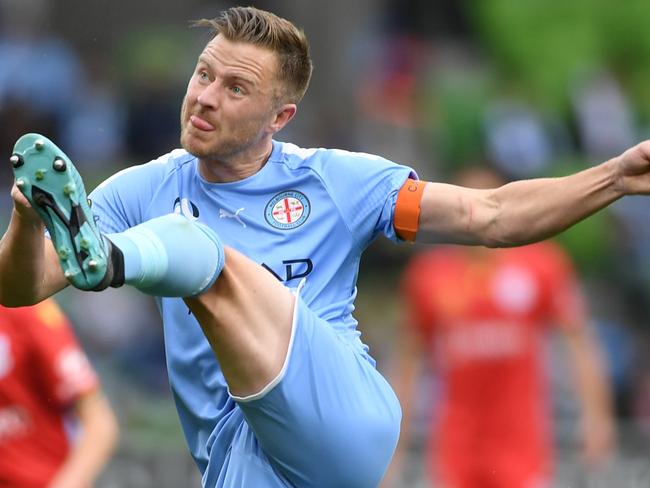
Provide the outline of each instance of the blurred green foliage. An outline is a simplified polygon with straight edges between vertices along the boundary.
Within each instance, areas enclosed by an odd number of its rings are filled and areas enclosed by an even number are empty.
[[[650,32],[647,27],[647,20],[650,16],[650,3],[646,0],[627,0],[623,2],[613,2],[609,0],[578,0],[559,2],[540,0],[492,0],[469,2],[468,9],[481,44],[488,52],[504,77],[521,83],[540,106],[551,107],[561,112],[567,108],[567,85],[583,70],[595,67],[605,67],[613,71],[631,95],[638,111],[645,118],[650,118],[650,93],[647,89],[647,81],[650,77]]]
[[[425,96],[428,118],[425,123],[436,133],[430,137],[435,150],[442,153],[441,169],[445,174],[452,173],[466,165],[473,165],[482,160],[484,152],[483,128],[484,118],[484,111],[491,97],[491,77],[479,68],[463,67],[432,73],[425,89]]]
[[[200,51],[195,49],[197,33],[187,28],[176,28],[165,25],[147,25],[146,27],[132,31],[119,42],[115,49],[115,58],[117,70],[121,75],[126,87],[135,86],[149,89],[159,84],[171,84],[185,86],[195,64]]]

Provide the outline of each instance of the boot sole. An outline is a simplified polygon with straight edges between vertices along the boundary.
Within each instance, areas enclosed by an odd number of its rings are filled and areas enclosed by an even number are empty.
[[[105,277],[108,263],[106,246],[95,224],[81,177],[68,157],[50,140],[40,134],[25,134],[17,141],[10,159],[13,169],[16,185],[42,219],[48,230],[58,256],[65,278],[74,286],[83,290],[91,290],[99,285]]]

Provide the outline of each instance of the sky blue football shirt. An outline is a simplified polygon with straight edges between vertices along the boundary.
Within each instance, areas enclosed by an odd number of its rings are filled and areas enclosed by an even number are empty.
[[[311,309],[364,354],[367,348],[360,341],[356,321],[352,315],[360,257],[364,249],[380,234],[398,241],[393,226],[393,212],[398,191],[408,177],[416,177],[412,169],[373,155],[328,149],[304,149],[292,144],[274,141],[269,160],[258,173],[239,181],[227,183],[209,183],[199,175],[197,159],[183,150],[176,150],[153,161],[121,171],[101,184],[90,196],[99,227],[105,233],[119,232],[153,218],[177,211],[216,230],[224,245],[235,248],[264,267],[289,287],[294,288],[305,278],[301,297]],[[221,420],[235,408],[218,363],[199,325],[180,298],[158,299],[163,319],[169,378],[182,426],[192,454],[202,472],[208,465],[208,439]]]

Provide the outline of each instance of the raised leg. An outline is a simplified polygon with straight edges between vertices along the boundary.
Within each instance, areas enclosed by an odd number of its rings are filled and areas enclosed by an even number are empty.
[[[218,359],[232,395],[243,397],[258,393],[279,374],[286,357],[291,333],[294,299],[293,294],[266,270],[236,250],[225,247],[225,265],[218,279],[211,288],[199,296],[184,300],[199,322]]]

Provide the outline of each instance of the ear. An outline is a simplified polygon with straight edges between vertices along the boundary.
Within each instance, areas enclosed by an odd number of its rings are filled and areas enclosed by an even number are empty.
[[[293,118],[297,111],[297,107],[296,104],[284,104],[277,109],[276,113],[274,118],[269,126],[272,133],[276,133],[279,131]]]

